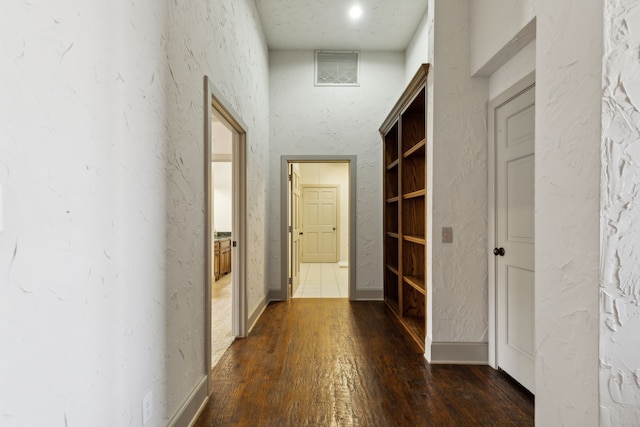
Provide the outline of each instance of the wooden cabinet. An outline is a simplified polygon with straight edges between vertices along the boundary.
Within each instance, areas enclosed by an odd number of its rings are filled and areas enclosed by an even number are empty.
[[[214,243],[214,280],[218,280],[220,276],[220,242],[216,240]]]
[[[383,141],[383,186],[384,198],[383,219],[384,233],[383,237],[384,253],[384,297],[387,304],[399,318],[400,322],[423,350],[425,345],[426,327],[426,233],[426,198],[427,194],[426,143],[427,92],[426,81],[429,68],[428,64],[423,64],[380,128]]]
[[[227,274],[231,272],[231,248],[230,239],[225,239],[220,241],[220,274]]]
[[[214,280],[218,280],[221,275],[231,273],[231,240],[229,239],[214,240]]]

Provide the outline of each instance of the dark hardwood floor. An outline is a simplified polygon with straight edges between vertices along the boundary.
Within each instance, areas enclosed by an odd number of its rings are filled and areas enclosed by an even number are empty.
[[[534,405],[532,396],[502,373],[485,366],[429,365],[417,347],[395,323],[393,316],[383,302],[350,302],[344,299],[293,299],[288,302],[270,304],[249,337],[235,341],[213,370],[214,391],[196,426],[469,426],[533,426]]]

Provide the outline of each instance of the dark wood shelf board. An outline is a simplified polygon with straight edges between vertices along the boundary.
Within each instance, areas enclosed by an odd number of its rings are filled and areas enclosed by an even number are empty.
[[[386,268],[397,276],[399,275],[398,268],[391,265],[387,264],[386,267]]]
[[[424,318],[405,316],[401,316],[398,311],[397,301],[388,299],[385,299],[385,301],[398,321],[403,327],[403,328],[424,353],[425,349],[425,340],[426,332]]]
[[[397,300],[389,299],[390,298],[385,298],[385,302],[387,305],[398,318],[399,318],[399,304]]]
[[[388,232],[386,233],[388,237],[396,238],[397,239],[399,238],[399,234],[398,233]]]
[[[405,152],[404,154],[403,152],[403,157],[406,158],[410,156],[424,147],[425,147],[426,143],[426,138],[424,138]]]
[[[393,197],[386,199],[386,202],[389,203],[397,203],[399,201],[399,197],[398,196],[394,196],[396,197]]]
[[[422,197],[426,196],[426,189],[422,189],[420,190],[419,190],[408,193],[403,194],[403,198],[405,199],[409,199],[413,198]]]
[[[425,347],[426,325],[424,317],[403,316],[399,318],[404,325],[409,333],[414,339],[424,352]]]
[[[425,281],[424,277],[414,276],[403,276],[403,279],[405,283],[406,283],[419,292],[424,295],[426,295],[426,288]]]
[[[405,235],[404,237],[403,235],[403,240],[406,241],[422,245],[426,245],[426,240],[427,239],[418,237],[410,236]]]
[[[386,166],[386,169],[389,170],[393,169],[393,168],[398,166],[399,160],[397,159],[393,161],[393,162]]]

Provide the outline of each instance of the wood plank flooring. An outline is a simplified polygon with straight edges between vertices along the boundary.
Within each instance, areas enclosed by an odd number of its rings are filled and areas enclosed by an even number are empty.
[[[213,370],[214,392],[195,426],[524,426],[533,425],[534,404],[532,396],[502,373],[485,366],[429,365],[412,340],[399,329],[393,315],[383,302],[351,302],[341,299],[293,299],[288,302],[270,304],[249,337],[235,341]]]

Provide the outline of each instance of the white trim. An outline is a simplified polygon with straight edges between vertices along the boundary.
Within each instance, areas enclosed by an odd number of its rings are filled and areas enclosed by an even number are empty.
[[[427,348],[430,350],[424,355],[429,354],[427,359],[430,364],[464,364],[487,365],[488,343],[484,342],[433,342],[427,338]]]
[[[519,52],[528,44],[536,38],[536,24],[537,20],[535,16],[508,42],[491,58],[482,66],[478,70],[472,74],[472,77],[489,77],[496,71],[505,64]]]
[[[491,253],[496,243],[495,210],[495,188],[496,186],[495,179],[495,108],[494,101],[490,101],[488,107],[488,122],[489,126],[488,143],[488,218],[487,245],[488,287],[488,364],[495,369],[497,369],[497,363],[496,359],[497,349],[496,335],[497,329],[496,316],[495,256]]]
[[[248,323],[249,327],[248,330],[247,335],[252,331],[256,324],[259,319],[262,315],[266,309],[268,302],[266,298],[263,298],[259,303],[251,314],[248,319]]]
[[[361,301],[384,301],[384,296],[383,289],[357,289],[356,292],[356,300]]]
[[[495,257],[492,252],[496,244],[496,218],[495,211],[496,197],[495,166],[495,158],[496,154],[495,145],[495,134],[496,130],[495,111],[500,107],[518,96],[535,84],[535,71],[523,78],[501,94],[488,103],[488,122],[489,126],[488,145],[488,226],[487,252],[488,272],[488,364],[494,368],[498,369],[497,342],[496,337],[497,333],[496,286]]]
[[[349,253],[348,257],[349,269],[349,299],[354,300],[358,299],[356,289],[356,193],[357,186],[356,181],[357,159],[355,155],[281,155],[280,181],[281,195],[280,200],[281,204],[280,241],[281,265],[280,296],[278,300],[286,301],[288,298],[287,282],[288,276],[288,266],[287,241],[288,237],[287,226],[287,218],[288,168],[289,163],[347,163],[349,166],[349,198],[348,203],[349,217]]]
[[[279,289],[270,289],[268,292],[266,300],[267,300],[267,304],[271,302],[277,301],[281,301],[281,290]]]
[[[231,251],[233,304],[231,309],[236,312],[232,317],[232,335],[243,337],[247,335],[248,316],[246,290],[246,249],[247,245],[246,234],[246,200],[247,196],[246,185],[246,133],[240,132],[234,135],[234,142],[232,148],[232,170],[233,178],[232,201],[233,205],[232,226],[232,239],[238,246],[232,246]]]
[[[176,413],[172,418],[167,425],[170,427],[189,427],[193,426],[204,409],[209,399],[208,386],[208,373],[200,379],[192,391]]]
[[[207,384],[207,395],[212,392],[210,372],[211,368],[211,279],[213,275],[212,258],[212,232],[213,228],[211,206],[212,146],[211,148],[212,130],[211,122],[214,115],[220,120],[225,122],[232,131],[233,136],[232,149],[232,172],[233,176],[232,201],[233,205],[232,228],[232,236],[237,245],[231,249],[232,266],[232,336],[246,336],[247,332],[246,264],[246,126],[235,111],[230,106],[208,77],[204,75],[204,167],[206,215],[205,232],[205,278],[204,282],[205,310],[205,344],[204,371],[208,379]]]
[[[214,162],[230,162],[234,159],[232,159],[232,154],[215,154],[211,156],[211,161]]]

